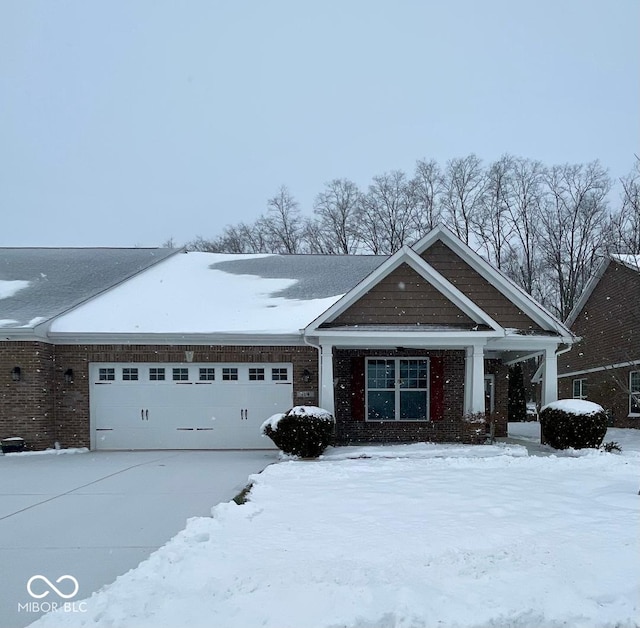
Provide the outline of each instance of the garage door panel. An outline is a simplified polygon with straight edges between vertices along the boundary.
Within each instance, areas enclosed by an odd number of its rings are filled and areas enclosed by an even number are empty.
[[[273,448],[273,442],[261,436],[259,428],[263,421],[276,412],[283,412],[292,405],[292,385],[290,381],[272,381],[272,369],[276,369],[279,379],[292,378],[292,364],[234,364],[218,363],[181,365],[141,363],[137,364],[90,364],[91,392],[91,416],[95,447],[99,449],[178,449]],[[112,377],[111,381],[100,380],[106,374]],[[133,373],[138,380],[126,379]]]

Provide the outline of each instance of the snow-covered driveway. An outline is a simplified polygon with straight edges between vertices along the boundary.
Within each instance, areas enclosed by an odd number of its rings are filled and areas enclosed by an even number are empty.
[[[136,566],[185,526],[187,518],[209,515],[212,505],[229,500],[245,486],[248,475],[260,471],[277,457],[274,452],[237,452],[207,451],[171,452],[93,452],[70,455],[0,455],[0,627],[11,628],[28,625],[40,615],[25,603],[63,601],[52,592],[43,598],[35,599],[28,594],[26,584],[33,575],[43,575],[54,583],[59,576],[70,575],[78,580],[79,592],[73,599],[81,599]],[[49,588],[41,579],[33,583],[33,590],[38,596]],[[60,590],[72,586],[70,580],[59,583]]]
[[[390,448],[339,448],[317,461],[284,461],[255,476],[250,502],[244,505],[222,504],[213,509],[213,518],[193,518],[185,529],[138,568],[86,602],[86,613],[51,614],[38,621],[38,627],[149,628],[210,628],[408,628],[455,627],[582,628],[638,626],[640,602],[640,538],[638,534],[640,453],[632,448],[619,455],[597,452],[528,457],[525,447],[504,445],[479,447],[414,445]]]

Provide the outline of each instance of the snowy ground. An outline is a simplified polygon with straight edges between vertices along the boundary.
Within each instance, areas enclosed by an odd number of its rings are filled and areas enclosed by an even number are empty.
[[[640,510],[640,431],[612,430],[605,439],[621,442],[623,454],[590,453],[530,456],[521,444],[474,447],[423,445],[334,449],[318,462],[285,460],[254,476],[250,502],[240,507],[230,502],[213,508],[213,518],[192,518],[185,529],[138,567],[87,600],[86,612],[49,614],[36,623],[38,628],[73,626],[151,628],[198,627],[249,628],[377,628],[478,627],[559,628],[628,627],[640,625],[640,538],[637,533]],[[516,425],[511,438],[535,438],[536,423]]]

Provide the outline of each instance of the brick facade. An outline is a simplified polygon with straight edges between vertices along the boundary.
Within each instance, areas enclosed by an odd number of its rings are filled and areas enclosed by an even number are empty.
[[[310,346],[261,346],[135,345],[54,345],[38,342],[6,342],[0,344],[0,438],[23,436],[29,449],[44,449],[58,443],[63,447],[90,447],[89,366],[90,362],[157,363],[185,363],[185,351],[193,351],[193,363],[250,363],[293,362],[293,384],[294,404],[318,404],[318,352]],[[464,392],[464,351],[392,350],[336,350],[334,356],[336,387],[337,442],[343,444],[357,442],[482,442],[485,438],[474,435],[472,427],[462,421]],[[356,356],[422,356],[442,358],[445,383],[443,390],[444,415],[440,421],[420,422],[367,422],[354,419],[351,414],[351,357]],[[495,373],[496,436],[506,435],[506,368],[497,361],[486,361],[487,373]],[[11,378],[11,371],[16,365],[21,368],[21,379],[16,383]],[[64,374],[69,368],[74,372],[73,381],[67,384]],[[298,399],[297,392],[312,392],[313,398]],[[310,382],[303,382],[302,375],[306,369],[310,375]]]
[[[558,358],[559,398],[573,398],[573,379],[586,379],[587,399],[598,403],[611,412],[613,422],[616,427],[640,427],[640,417],[629,417],[629,371],[640,370],[640,365],[590,372],[586,371],[640,359],[640,273],[612,259],[571,326],[571,330],[582,339],[569,351]],[[563,377],[566,372],[569,376]]]
[[[28,342],[6,342],[0,344],[0,438],[23,436],[29,449],[42,449],[53,446],[57,442],[63,447],[90,447],[89,400],[89,362],[162,362],[185,363],[185,351],[193,351],[193,362],[263,362],[293,362],[293,391],[295,404],[298,391],[312,391],[315,397],[303,399],[307,405],[317,404],[318,359],[317,350],[308,346],[259,346],[121,345],[56,345]],[[11,370],[15,365],[21,368],[21,382],[11,381]],[[74,374],[73,383],[66,383],[63,373],[71,368]],[[308,384],[301,380],[305,370],[309,371],[311,380]]]
[[[40,342],[12,342],[0,344],[0,438],[19,436],[25,438],[29,448],[42,449],[52,445],[55,441],[54,418],[54,406],[55,392],[53,387],[54,349],[52,345]],[[13,381],[11,372],[16,367],[20,368],[20,381]]]
[[[337,436],[337,444],[368,443],[449,442],[484,442],[484,425],[481,434],[476,434],[477,426],[463,422],[465,355],[464,350],[452,351],[407,349],[403,351],[393,350],[378,350],[334,349],[334,378],[336,382],[335,401]],[[352,409],[352,398],[363,393],[352,390],[352,358],[367,357],[406,357],[417,357],[442,358],[444,379],[443,394],[443,415],[440,420],[428,421],[367,421],[362,418],[355,418]],[[502,382],[496,391],[496,407],[504,401],[499,417],[499,435],[506,435],[506,398]]]

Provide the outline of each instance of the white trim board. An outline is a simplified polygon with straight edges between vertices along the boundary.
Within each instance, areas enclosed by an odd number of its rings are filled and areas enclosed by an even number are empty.
[[[636,359],[638,360],[633,360],[609,365],[576,371],[560,374],[558,376],[559,379],[581,375],[591,373],[614,370],[621,368],[625,368],[640,365],[640,359]]]

